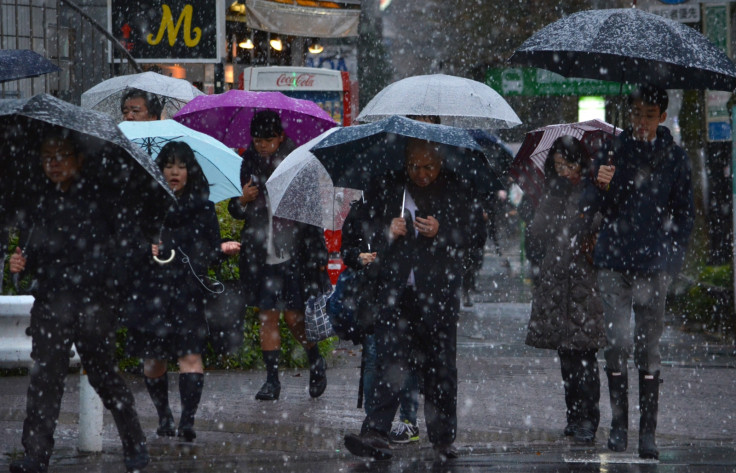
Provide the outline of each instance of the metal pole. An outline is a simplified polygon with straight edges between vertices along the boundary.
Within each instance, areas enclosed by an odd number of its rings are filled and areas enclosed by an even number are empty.
[[[80,395],[79,406],[79,427],[78,450],[84,452],[102,452],[103,405],[102,401],[90,384],[86,373],[83,368],[80,371],[80,382],[79,391]]]

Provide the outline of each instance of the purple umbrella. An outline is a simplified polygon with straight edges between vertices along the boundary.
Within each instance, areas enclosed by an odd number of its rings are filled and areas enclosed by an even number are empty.
[[[338,124],[330,116],[315,103],[308,100],[295,99],[278,92],[258,92],[238,90],[231,90],[223,94],[197,96],[186,105],[172,118],[193,129],[209,135],[231,147],[247,147],[251,140],[250,133],[250,123],[255,113],[262,110],[270,109],[279,113],[285,133],[290,138],[299,146]]]

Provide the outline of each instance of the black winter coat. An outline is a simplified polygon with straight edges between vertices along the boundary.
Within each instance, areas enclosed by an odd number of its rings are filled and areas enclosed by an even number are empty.
[[[38,282],[38,289],[33,295],[38,298],[53,297],[53,292],[59,290],[81,290],[85,292],[111,290],[115,284],[116,272],[126,270],[117,265],[116,248],[118,244],[114,216],[100,205],[103,200],[86,180],[80,179],[65,192],[56,189],[55,185],[48,183],[36,203],[28,208],[28,218],[21,222],[23,229],[19,243],[27,258],[26,271],[33,273]]]
[[[152,346],[151,338],[159,339],[161,344],[170,340],[173,333],[179,334],[179,339],[187,338],[181,334],[193,334],[189,339],[196,339],[201,344],[207,332],[204,308],[205,298],[208,293],[200,281],[206,280],[207,270],[221,259],[219,225],[212,202],[203,198],[187,195],[169,210],[164,221],[159,249],[159,258],[168,259],[171,250],[175,251],[174,261],[161,265],[152,260],[151,251],[141,263],[140,279],[135,284],[130,306],[127,311],[125,322],[135,332],[143,333],[147,340],[133,340],[136,347],[146,346],[145,351],[181,355],[181,352],[199,352],[194,347]]]
[[[275,168],[296,146],[287,138],[272,157],[263,158],[256,154],[251,147],[246,151],[241,166],[240,178],[242,187],[254,176],[260,192],[255,200],[242,207],[236,198],[230,199],[228,209],[232,217],[245,222],[241,232],[241,249],[239,259],[240,280],[244,291],[247,305],[256,305],[259,295],[255,291],[266,267],[268,227],[267,191],[265,183]],[[274,228],[274,245],[277,251],[282,251],[291,255],[290,264],[291,271],[297,274],[304,302],[310,296],[328,290],[330,285],[326,270],[328,257],[323,230],[314,226],[273,216]]]
[[[607,144],[598,154],[594,166],[595,176],[600,165],[608,163],[608,147],[612,146],[614,151],[612,164],[617,167],[608,190],[602,192],[591,181],[587,186],[579,208],[590,218],[595,213],[600,211],[604,218],[595,252],[594,260],[596,267],[620,271],[630,271],[648,273],[663,271],[676,274],[682,266],[690,233],[693,227],[694,210],[690,160],[683,150],[675,144],[667,127],[659,126],[654,144],[633,139],[630,129],[623,131],[611,144]]]
[[[529,245],[539,250],[539,272],[535,280],[531,313],[526,340],[526,344],[539,348],[554,349],[587,350],[602,348],[606,343],[602,301],[597,289],[596,270],[589,260],[581,241],[591,235],[577,235],[575,245],[571,245],[570,227],[573,220],[577,218],[577,209],[583,185],[579,184],[562,194],[552,194],[548,185],[528,229]]]
[[[473,205],[469,192],[455,175],[445,170],[441,171],[436,180],[424,189],[411,184],[406,170],[389,173],[379,180],[365,193],[367,204],[362,222],[369,227],[363,231],[374,238],[370,250],[378,252],[377,303],[382,308],[391,307],[399,301],[411,271],[415,273],[415,290],[421,295],[431,296],[432,304],[439,310],[449,312],[459,307],[458,292],[462,279],[463,257],[470,244],[470,224]],[[439,232],[433,239],[415,234],[412,226],[407,235],[392,242],[388,241],[388,230],[392,219],[400,216],[405,185],[417,205],[417,214],[422,217],[433,216],[439,221]]]

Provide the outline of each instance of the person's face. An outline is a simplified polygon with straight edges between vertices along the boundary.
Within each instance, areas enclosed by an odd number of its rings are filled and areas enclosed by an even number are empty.
[[[275,153],[285,138],[285,135],[282,133],[281,135],[273,137],[267,138],[258,138],[254,137],[252,138],[254,147],[257,153],[262,157],[268,157]]]
[[[44,173],[49,180],[55,184],[63,191],[67,191],[79,174],[82,163],[82,158],[75,150],[71,141],[63,139],[52,139],[43,142],[40,149],[41,162]]]
[[[122,108],[123,119],[126,121],[151,121],[155,120],[155,117],[151,116],[147,107],[145,99],[141,97],[137,97],[135,98],[130,98],[125,101]]]
[[[666,112],[660,112],[660,106],[648,104],[637,98],[632,104],[630,114],[630,118],[635,140],[648,141],[653,140],[656,136],[656,131],[658,126],[666,120]]]
[[[187,183],[188,171],[185,163],[181,162],[178,158],[173,161],[166,164],[163,170],[163,175],[173,192],[178,196],[182,193]]]
[[[556,173],[561,177],[563,177],[573,182],[579,182],[581,175],[581,168],[580,164],[567,161],[562,154],[556,152],[553,158]]]
[[[411,147],[407,153],[406,166],[409,177],[414,184],[420,187],[425,187],[435,181],[441,169],[441,164],[442,160],[437,151],[430,147]]]

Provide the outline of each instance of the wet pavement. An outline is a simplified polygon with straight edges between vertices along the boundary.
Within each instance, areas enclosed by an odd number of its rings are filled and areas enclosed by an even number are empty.
[[[605,448],[610,418],[606,378],[602,378],[601,423],[594,446],[579,446],[563,436],[564,402],[558,362],[553,351],[533,349],[524,345],[529,310],[530,290],[513,244],[499,256],[487,254],[472,308],[463,308],[458,334],[459,410],[457,445],[462,457],[444,464],[435,463],[420,409],[420,442],[395,448],[393,461],[365,462],[345,452],[341,441],[346,432],[358,432],[364,414],[357,407],[360,349],[342,341],[329,361],[328,388],[322,397],[312,400],[307,393],[308,370],[283,370],[281,399],[276,402],[259,402],[253,399],[265,376],[262,371],[207,371],[205,390],[195,426],[198,437],[192,444],[155,436],[156,414],[141,379],[128,374],[153,458],[148,472],[387,472],[651,472],[736,472],[736,359],[734,345],[706,335],[682,331],[676,316],[670,315],[663,339],[663,364],[658,437],[661,454],[659,462],[639,459],[636,455],[638,423],[636,382],[632,385],[629,451],[615,454]],[[50,472],[116,473],[125,471],[120,454],[120,444],[109,414],[105,414],[102,453],[84,454],[77,451],[78,375],[69,375],[61,412]],[[28,376],[0,377],[0,471],[6,471],[10,458],[23,452],[20,442]],[[175,416],[180,409],[176,376],[170,376],[170,397]]]

